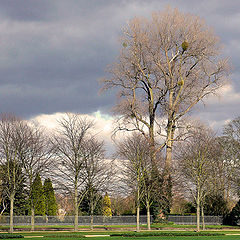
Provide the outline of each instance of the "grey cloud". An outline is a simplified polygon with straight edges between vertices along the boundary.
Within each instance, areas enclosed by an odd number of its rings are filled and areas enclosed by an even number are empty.
[[[122,28],[128,19],[137,15],[149,17],[152,11],[163,10],[166,5],[170,4],[174,7],[178,7],[183,11],[193,13],[205,18],[207,23],[214,28],[225,46],[224,54],[231,57],[234,66],[233,83],[236,89],[240,92],[240,85],[238,80],[240,76],[240,67],[238,59],[240,54],[238,43],[240,38],[239,24],[240,18],[239,13],[240,7],[235,0],[229,1],[205,0],[200,2],[187,0],[183,1],[166,1],[121,0],[117,1],[107,0],[19,0],[2,0],[0,4],[0,87],[0,108],[2,112],[14,112],[22,116],[27,117],[43,113],[51,113],[59,111],[74,111],[84,113],[89,113],[99,110],[109,112],[115,100],[114,91],[99,96],[98,92],[100,87],[97,80],[105,75],[104,70],[109,63],[113,62],[117,55],[119,50],[118,38]],[[226,112],[220,119],[233,116],[233,110],[221,103],[208,109],[214,109],[212,116],[208,115],[209,122],[219,117],[217,111]]]

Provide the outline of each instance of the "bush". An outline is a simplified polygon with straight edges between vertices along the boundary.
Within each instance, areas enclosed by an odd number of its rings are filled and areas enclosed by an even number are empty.
[[[111,236],[115,236],[130,237],[140,237],[157,236],[192,236],[216,236],[225,235],[221,233],[215,233],[197,232],[139,232],[141,233],[133,232],[129,232],[127,233],[117,233],[111,234]]]
[[[0,239],[7,239],[20,238],[24,238],[24,236],[15,234],[1,233],[0,234]]]

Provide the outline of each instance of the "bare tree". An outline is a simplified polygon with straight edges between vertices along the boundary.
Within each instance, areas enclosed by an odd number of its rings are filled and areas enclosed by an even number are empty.
[[[30,204],[31,212],[31,230],[34,231],[34,219],[35,213],[34,208],[35,208],[33,199],[31,198],[32,194],[32,190],[33,180],[35,179],[36,175],[42,173],[46,173],[49,168],[51,155],[51,150],[50,143],[46,136],[42,131],[44,130],[32,125],[25,121],[21,121],[19,124],[20,127],[15,131],[16,138],[15,145],[17,151],[17,155],[21,164],[23,173],[28,183],[28,188]]]
[[[224,127],[223,137],[219,138],[219,142],[222,148],[222,156],[223,162],[225,166],[225,176],[227,181],[226,184],[227,185],[226,190],[226,199],[229,200],[229,192],[232,187],[235,188],[235,192],[239,195],[240,195],[240,145],[240,117],[237,117],[231,121],[226,125]]]
[[[202,126],[195,129],[194,135],[190,138],[189,138],[187,142],[183,143],[181,147],[179,146],[179,150],[177,155],[178,163],[179,174],[180,176],[179,181],[181,181],[186,190],[190,192],[194,199],[196,204],[197,212],[197,231],[200,231],[200,210],[203,214],[204,199],[209,190],[209,187],[211,184],[212,177],[211,176],[214,165],[215,151],[215,137],[211,130],[206,128]]]
[[[150,209],[152,197],[151,192],[152,194],[152,188],[153,184],[151,181],[151,162],[149,156],[149,145],[145,138],[141,135],[137,134],[133,134],[125,139],[121,142],[117,144],[117,150],[118,156],[123,160],[121,161],[122,167],[122,180],[129,192],[135,194],[137,215],[137,231],[141,230],[139,224],[140,212],[140,204],[142,200],[144,202],[147,210],[148,219],[147,224],[148,222],[148,228],[150,231]]]
[[[198,102],[203,100],[208,95],[216,92],[216,90],[223,86],[228,67],[226,59],[221,58],[220,53],[221,48],[218,39],[210,28],[205,24],[203,20],[196,16],[182,13],[176,9],[168,8],[161,12],[153,13],[151,20],[137,17],[129,21],[128,25],[124,30],[121,40],[123,45],[117,62],[111,65],[108,70],[112,76],[103,80],[103,89],[115,88],[119,89],[119,102],[115,108],[115,112],[119,116],[117,130],[138,131],[145,136],[151,147],[150,153],[153,165],[155,161],[155,153],[166,146],[165,168],[167,177],[171,172],[172,158],[172,147],[174,140],[176,140],[175,132],[177,127],[178,121],[192,109]],[[156,146],[156,135],[160,134],[164,140],[163,144]]]
[[[21,162],[20,162],[17,154],[17,150],[16,146],[20,143],[16,133],[19,129],[22,122],[14,116],[10,115],[2,115],[0,121],[0,163],[1,171],[0,169],[3,190],[6,195],[10,201],[10,232],[13,233],[13,212],[15,195],[18,188],[21,184],[23,180],[23,174],[21,174],[22,168]]]
[[[109,189],[110,181],[113,180],[113,175],[112,162],[110,162],[104,158],[104,143],[99,141],[93,137],[91,138],[85,143],[83,151],[83,158],[84,164],[83,162],[84,171],[83,171],[86,187],[89,203],[90,212],[91,220],[91,230],[93,230],[93,219],[94,211],[102,195]]]
[[[91,137],[90,135],[90,131],[93,126],[93,122],[86,118],[82,118],[76,114],[71,114],[69,113],[59,121],[59,130],[58,128],[55,135],[53,138],[53,143],[55,150],[56,174],[56,180],[58,183],[59,187],[72,196],[73,201],[74,205],[74,230],[78,232],[78,212],[79,206],[82,200],[86,193],[85,183],[86,179],[84,165],[85,164],[86,152],[85,150],[87,143]]]

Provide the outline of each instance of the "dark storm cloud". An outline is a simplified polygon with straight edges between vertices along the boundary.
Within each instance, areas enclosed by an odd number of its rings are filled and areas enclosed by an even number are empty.
[[[31,20],[37,21],[41,20],[39,21],[50,19],[52,15],[52,6],[53,8],[51,1],[45,0],[1,0],[0,7],[1,5],[0,12],[1,16],[5,18],[14,20],[19,21],[33,21]]]
[[[128,19],[138,15],[149,17],[152,11],[161,10],[168,4],[181,10],[198,15],[206,19],[207,23],[214,28],[225,46],[224,55],[229,56],[232,60],[234,67],[233,81],[236,91],[240,91],[240,85],[238,81],[240,74],[240,65],[238,60],[240,52],[239,42],[240,34],[239,24],[240,20],[238,1],[222,1],[216,0],[192,1],[188,0],[180,1],[160,1],[154,0],[150,1],[84,0],[3,0],[0,4],[0,85],[0,112],[14,112],[24,117],[28,117],[42,113],[49,113],[65,111],[75,111],[83,113],[91,113],[98,110],[109,111],[115,99],[114,93],[108,93],[100,96],[98,92],[100,87],[97,80],[105,75],[104,70],[109,63],[113,62],[118,53],[119,45],[118,39],[122,28]],[[218,105],[214,103],[221,113],[226,106],[222,103]],[[209,115],[209,119],[213,121],[216,112]],[[226,119],[223,114],[221,119]],[[231,111],[227,108],[225,112]]]

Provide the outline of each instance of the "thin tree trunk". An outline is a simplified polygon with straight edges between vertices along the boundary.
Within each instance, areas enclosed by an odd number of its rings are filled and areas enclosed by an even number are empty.
[[[93,221],[94,215],[93,217],[94,213],[94,211],[93,207],[94,209],[93,204],[93,200],[91,200],[91,230],[93,230]]]
[[[147,226],[148,230],[151,230],[151,222],[150,219],[151,221],[150,216],[151,218],[150,213],[150,206],[149,201],[146,201],[147,215]]]
[[[204,213],[204,207],[202,203],[201,208],[202,222],[202,226],[203,230],[205,230],[205,226]]]
[[[10,228],[9,232],[12,233],[13,233],[13,213],[14,199],[14,194],[11,194],[10,197]]]
[[[93,214],[91,214],[91,230],[93,230],[93,218],[94,218]]]
[[[140,208],[138,203],[137,210],[137,229],[136,229],[138,233],[140,230]]]
[[[74,220],[74,231],[78,231],[78,198],[77,189],[75,186],[74,199],[74,215],[75,213]]]
[[[197,198],[197,204],[196,202],[197,208],[197,232],[201,231],[200,230],[200,200],[198,195]]]
[[[34,231],[35,227],[35,210],[33,206],[31,206],[31,231]]]

